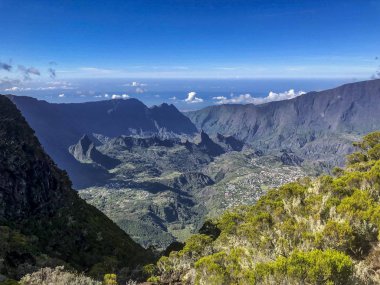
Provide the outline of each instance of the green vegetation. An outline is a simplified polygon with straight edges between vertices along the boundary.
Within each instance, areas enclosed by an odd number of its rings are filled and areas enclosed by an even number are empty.
[[[19,285],[19,282],[18,282],[14,280],[9,279],[1,282],[0,281],[0,285]]]
[[[117,282],[117,275],[115,274],[106,274],[105,273],[104,278],[103,284],[106,285],[115,285],[119,284]]]
[[[75,272],[65,271],[63,265],[55,268],[43,268],[31,274],[28,274],[21,279],[19,283],[21,285],[69,285],[67,284],[74,285],[103,285],[102,282],[96,281],[84,275]]]
[[[316,179],[301,178],[296,182],[290,183],[269,191],[252,206],[241,206],[227,212],[212,222],[221,231],[218,237],[199,234],[190,238],[183,249],[159,260],[155,269],[151,267],[152,276],[150,280],[158,283],[173,282],[182,282],[188,284],[342,284],[379,284],[380,275],[377,271],[380,252],[378,248],[380,236],[380,131],[365,136],[363,140],[355,144],[358,150],[348,157],[346,169],[334,169],[334,176],[322,176]]]
[[[131,152],[116,150],[110,146],[106,151],[100,148],[106,155],[129,163],[132,159],[140,174],[138,178],[132,176],[134,183],[127,184],[123,174],[130,173],[122,162],[115,170],[118,177],[115,183],[97,187],[92,187],[79,191],[79,195],[89,203],[95,206],[109,217],[136,241],[145,247],[153,246],[162,250],[175,241],[184,241],[199,230],[207,217],[220,216],[225,209],[244,204],[252,205],[269,188],[277,187],[283,184],[304,176],[308,173],[299,166],[284,165],[279,157],[270,155],[262,156],[255,155],[253,149],[240,152],[230,152],[217,157],[213,161],[198,165],[192,163],[191,154],[186,153],[184,147],[157,147],[146,149],[134,148]],[[144,168],[146,164],[142,158],[143,154],[151,163],[172,157],[169,163],[163,164],[161,168],[148,167]],[[188,172],[183,166],[186,155],[190,159],[189,166],[198,172]],[[153,151],[162,153],[163,158],[151,158]],[[172,149],[177,149],[177,155],[169,154]],[[151,173],[162,173],[159,177]],[[158,170],[150,173],[149,168]],[[114,155],[111,150],[119,155]]]

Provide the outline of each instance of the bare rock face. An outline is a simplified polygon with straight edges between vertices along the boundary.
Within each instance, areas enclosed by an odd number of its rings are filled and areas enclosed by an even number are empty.
[[[78,161],[86,163],[87,162],[92,162],[92,161],[91,157],[93,152],[96,151],[95,145],[87,135],[84,135],[79,141],[76,145],[70,146],[69,150],[70,152]]]
[[[103,154],[97,150],[95,144],[92,140],[88,135],[83,135],[77,144],[73,145],[69,147],[69,151],[73,156],[77,160],[82,163],[94,163],[107,169],[111,169],[117,166],[120,162],[119,160],[115,159]]]

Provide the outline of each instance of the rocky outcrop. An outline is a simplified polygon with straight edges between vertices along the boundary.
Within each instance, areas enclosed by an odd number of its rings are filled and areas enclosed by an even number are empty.
[[[117,166],[120,162],[119,160],[115,159],[103,154],[97,150],[95,144],[88,135],[84,135],[79,141],[78,143],[69,147],[69,152],[73,155],[75,159],[82,163],[94,163],[103,167],[107,169],[111,169]]]
[[[300,166],[304,160],[296,155],[290,150],[282,150],[281,153],[282,153],[280,157],[281,160],[284,165],[296,166]]]

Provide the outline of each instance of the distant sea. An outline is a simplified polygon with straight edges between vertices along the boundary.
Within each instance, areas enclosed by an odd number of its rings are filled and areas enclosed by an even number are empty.
[[[104,79],[60,80],[59,79],[48,83],[35,83],[27,88],[5,92],[20,95],[31,96],[51,102],[58,103],[66,103],[96,101],[105,100],[122,97],[137,98],[149,106],[160,104],[164,102],[173,104],[183,111],[199,109],[207,106],[216,104],[217,100],[212,98],[224,96],[226,98],[237,97],[242,94],[248,94],[252,97],[264,97],[268,96],[269,92],[281,93],[293,89],[297,92],[302,91],[306,92],[313,91],[319,91],[335,87],[347,83],[356,81],[353,79],[203,79]],[[185,101],[189,92],[195,92],[197,100],[193,100],[193,104]]]

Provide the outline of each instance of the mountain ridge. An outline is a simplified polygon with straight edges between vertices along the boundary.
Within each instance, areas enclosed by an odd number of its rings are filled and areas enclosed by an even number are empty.
[[[65,171],[60,170],[43,149],[33,131],[14,104],[6,97],[0,95],[0,237],[0,273],[13,278],[18,278],[41,267],[57,264],[62,264],[88,273],[99,278],[109,270],[116,270],[126,267],[134,268],[152,257],[149,252],[136,243],[101,212],[81,199],[71,187],[71,183]]]
[[[82,188],[91,184],[93,180],[99,180],[98,177],[102,177],[106,174],[99,169],[95,170],[87,165],[82,165],[75,160],[68,151],[69,146],[77,143],[78,139],[84,134],[99,134],[111,137],[123,135],[155,134],[159,133],[168,136],[185,134],[190,135],[198,131],[187,117],[182,114],[172,105],[165,104],[149,108],[140,101],[132,98],[125,100],[121,99],[96,102],[57,104],[24,96],[7,95],[22,113],[30,125],[34,129],[44,148],[59,166],[68,172],[76,188]]]
[[[248,104],[244,105],[238,104],[229,104],[214,106],[210,106],[200,110],[185,113],[199,129],[203,129],[210,135],[222,134],[226,136],[231,135],[243,141],[261,149],[274,149],[289,148],[298,150],[298,154],[305,158],[319,159],[321,157],[328,159],[332,151],[337,152],[339,163],[347,153],[352,150],[350,144],[361,135],[380,128],[380,119],[378,115],[380,111],[380,80],[371,80],[347,84],[328,90],[317,92],[311,92],[288,100],[271,102],[259,105]],[[335,142],[323,142],[327,138],[331,139],[336,136]],[[319,150],[314,150],[313,142],[318,142]],[[338,142],[347,141],[342,149]]]

